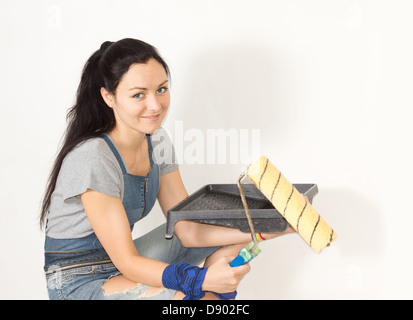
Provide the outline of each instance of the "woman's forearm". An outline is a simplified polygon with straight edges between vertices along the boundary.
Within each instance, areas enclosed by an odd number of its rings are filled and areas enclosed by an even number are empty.
[[[221,246],[246,243],[252,241],[251,233],[247,233],[243,232],[238,229],[221,226],[211,225],[182,220],[176,223],[175,227],[175,231],[183,246],[188,247],[198,247]],[[266,240],[273,239],[284,234],[296,232],[290,227],[281,233],[261,233]]]
[[[228,265],[230,261],[228,257],[221,257],[211,265],[199,272],[193,272],[196,266],[180,265],[168,266],[168,264],[153,259],[140,256],[133,256],[119,269],[125,277],[137,283],[141,283],[153,287],[160,287],[164,286],[163,279],[165,278],[164,271],[166,272],[167,281],[165,287],[181,291],[185,294],[192,296],[190,292],[197,292],[197,290],[209,291],[219,293],[230,293],[235,291],[240,281],[243,277],[250,269],[249,265],[245,265],[237,268],[232,268]],[[203,282],[196,282],[201,279]],[[176,267],[171,270],[170,267]],[[170,269],[164,270],[168,267]]]
[[[175,231],[183,246],[188,247],[201,247],[220,246],[245,243],[251,241],[251,234],[242,232],[238,229],[231,228],[220,226],[204,224],[191,221],[180,220],[175,224]]]
[[[197,247],[220,246],[245,243],[251,241],[252,239],[251,233],[246,233],[239,230],[239,229],[221,226],[205,224],[186,220],[179,220],[175,226],[175,232],[184,247]],[[276,238],[283,235],[296,232],[290,225],[287,229],[279,233],[262,233],[262,236],[267,240]],[[309,202],[308,197],[304,196],[308,202]]]
[[[141,283],[153,287],[162,287],[162,277],[164,269],[169,265],[165,263],[154,259],[141,256],[132,256],[126,261],[121,264],[118,268],[121,273],[128,279],[137,283]]]

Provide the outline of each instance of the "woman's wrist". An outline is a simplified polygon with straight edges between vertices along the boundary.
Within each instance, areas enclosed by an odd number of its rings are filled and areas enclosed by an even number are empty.
[[[214,292],[214,287],[209,285],[211,277],[211,270],[207,270],[206,273],[202,286],[202,290],[205,292],[212,292],[221,300],[230,300],[235,299],[236,295],[237,295],[237,291],[226,293],[218,293]]]
[[[201,268],[183,263],[178,265],[168,265],[164,270],[162,276],[162,283],[164,287],[171,289],[177,290],[183,292],[186,296],[183,300],[196,300],[202,298],[205,294],[205,293],[202,287],[208,268]]]
[[[201,287],[203,292],[204,291],[207,292],[207,291],[211,291],[210,281],[211,275],[211,270],[209,269],[207,270],[206,271],[205,276]]]
[[[258,242],[261,242],[267,240],[261,233],[255,233],[255,237],[257,238]],[[254,237],[251,235],[252,240],[254,240]]]

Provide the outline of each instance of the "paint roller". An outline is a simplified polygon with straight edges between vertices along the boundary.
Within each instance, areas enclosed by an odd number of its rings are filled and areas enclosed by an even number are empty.
[[[258,243],[247,205],[242,191],[241,180],[246,174],[254,184],[273,205],[276,209],[299,234],[312,249],[318,254],[333,241],[337,238],[337,234],[317,212],[309,202],[304,197],[265,156],[261,156],[260,158],[253,162],[248,167],[238,180],[238,185],[246,214],[254,241],[242,249],[234,260],[229,265],[236,266],[247,263],[259,254]]]

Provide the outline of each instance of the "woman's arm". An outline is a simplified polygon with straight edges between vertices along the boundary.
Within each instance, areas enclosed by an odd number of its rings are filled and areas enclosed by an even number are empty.
[[[89,189],[80,196],[89,221],[96,235],[112,261],[118,270],[126,277],[131,280],[149,285],[149,286],[162,287],[162,274],[167,264],[156,260],[140,256],[133,242],[133,241],[127,216],[120,198],[109,196]]]
[[[251,241],[251,234],[242,232],[238,229],[198,223],[191,221],[179,220],[175,226],[175,233],[184,247],[200,247],[217,246],[246,243]],[[165,217],[168,210],[186,198],[188,194],[181,178],[179,170],[176,170],[168,174],[162,175],[158,196],[158,200]],[[282,233],[267,233],[262,235],[268,240],[293,231],[291,228]]]
[[[127,279],[153,287],[163,287],[162,279],[163,273],[168,264],[157,260],[140,256],[133,242],[133,241],[127,216],[120,198],[109,196],[92,190],[88,190],[80,196],[89,221],[96,235],[112,261],[116,267]],[[220,293],[233,292],[242,278],[249,270],[249,265],[234,268],[230,268],[227,262],[221,259],[209,267],[204,281],[202,286],[204,290]]]

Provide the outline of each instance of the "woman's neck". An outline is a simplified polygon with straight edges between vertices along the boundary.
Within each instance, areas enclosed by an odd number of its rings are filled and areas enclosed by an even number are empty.
[[[143,147],[145,143],[146,137],[145,133],[134,131],[132,132],[128,130],[122,130],[119,128],[115,127],[109,134],[115,142],[118,147],[119,148],[129,152],[135,152],[139,150]]]

